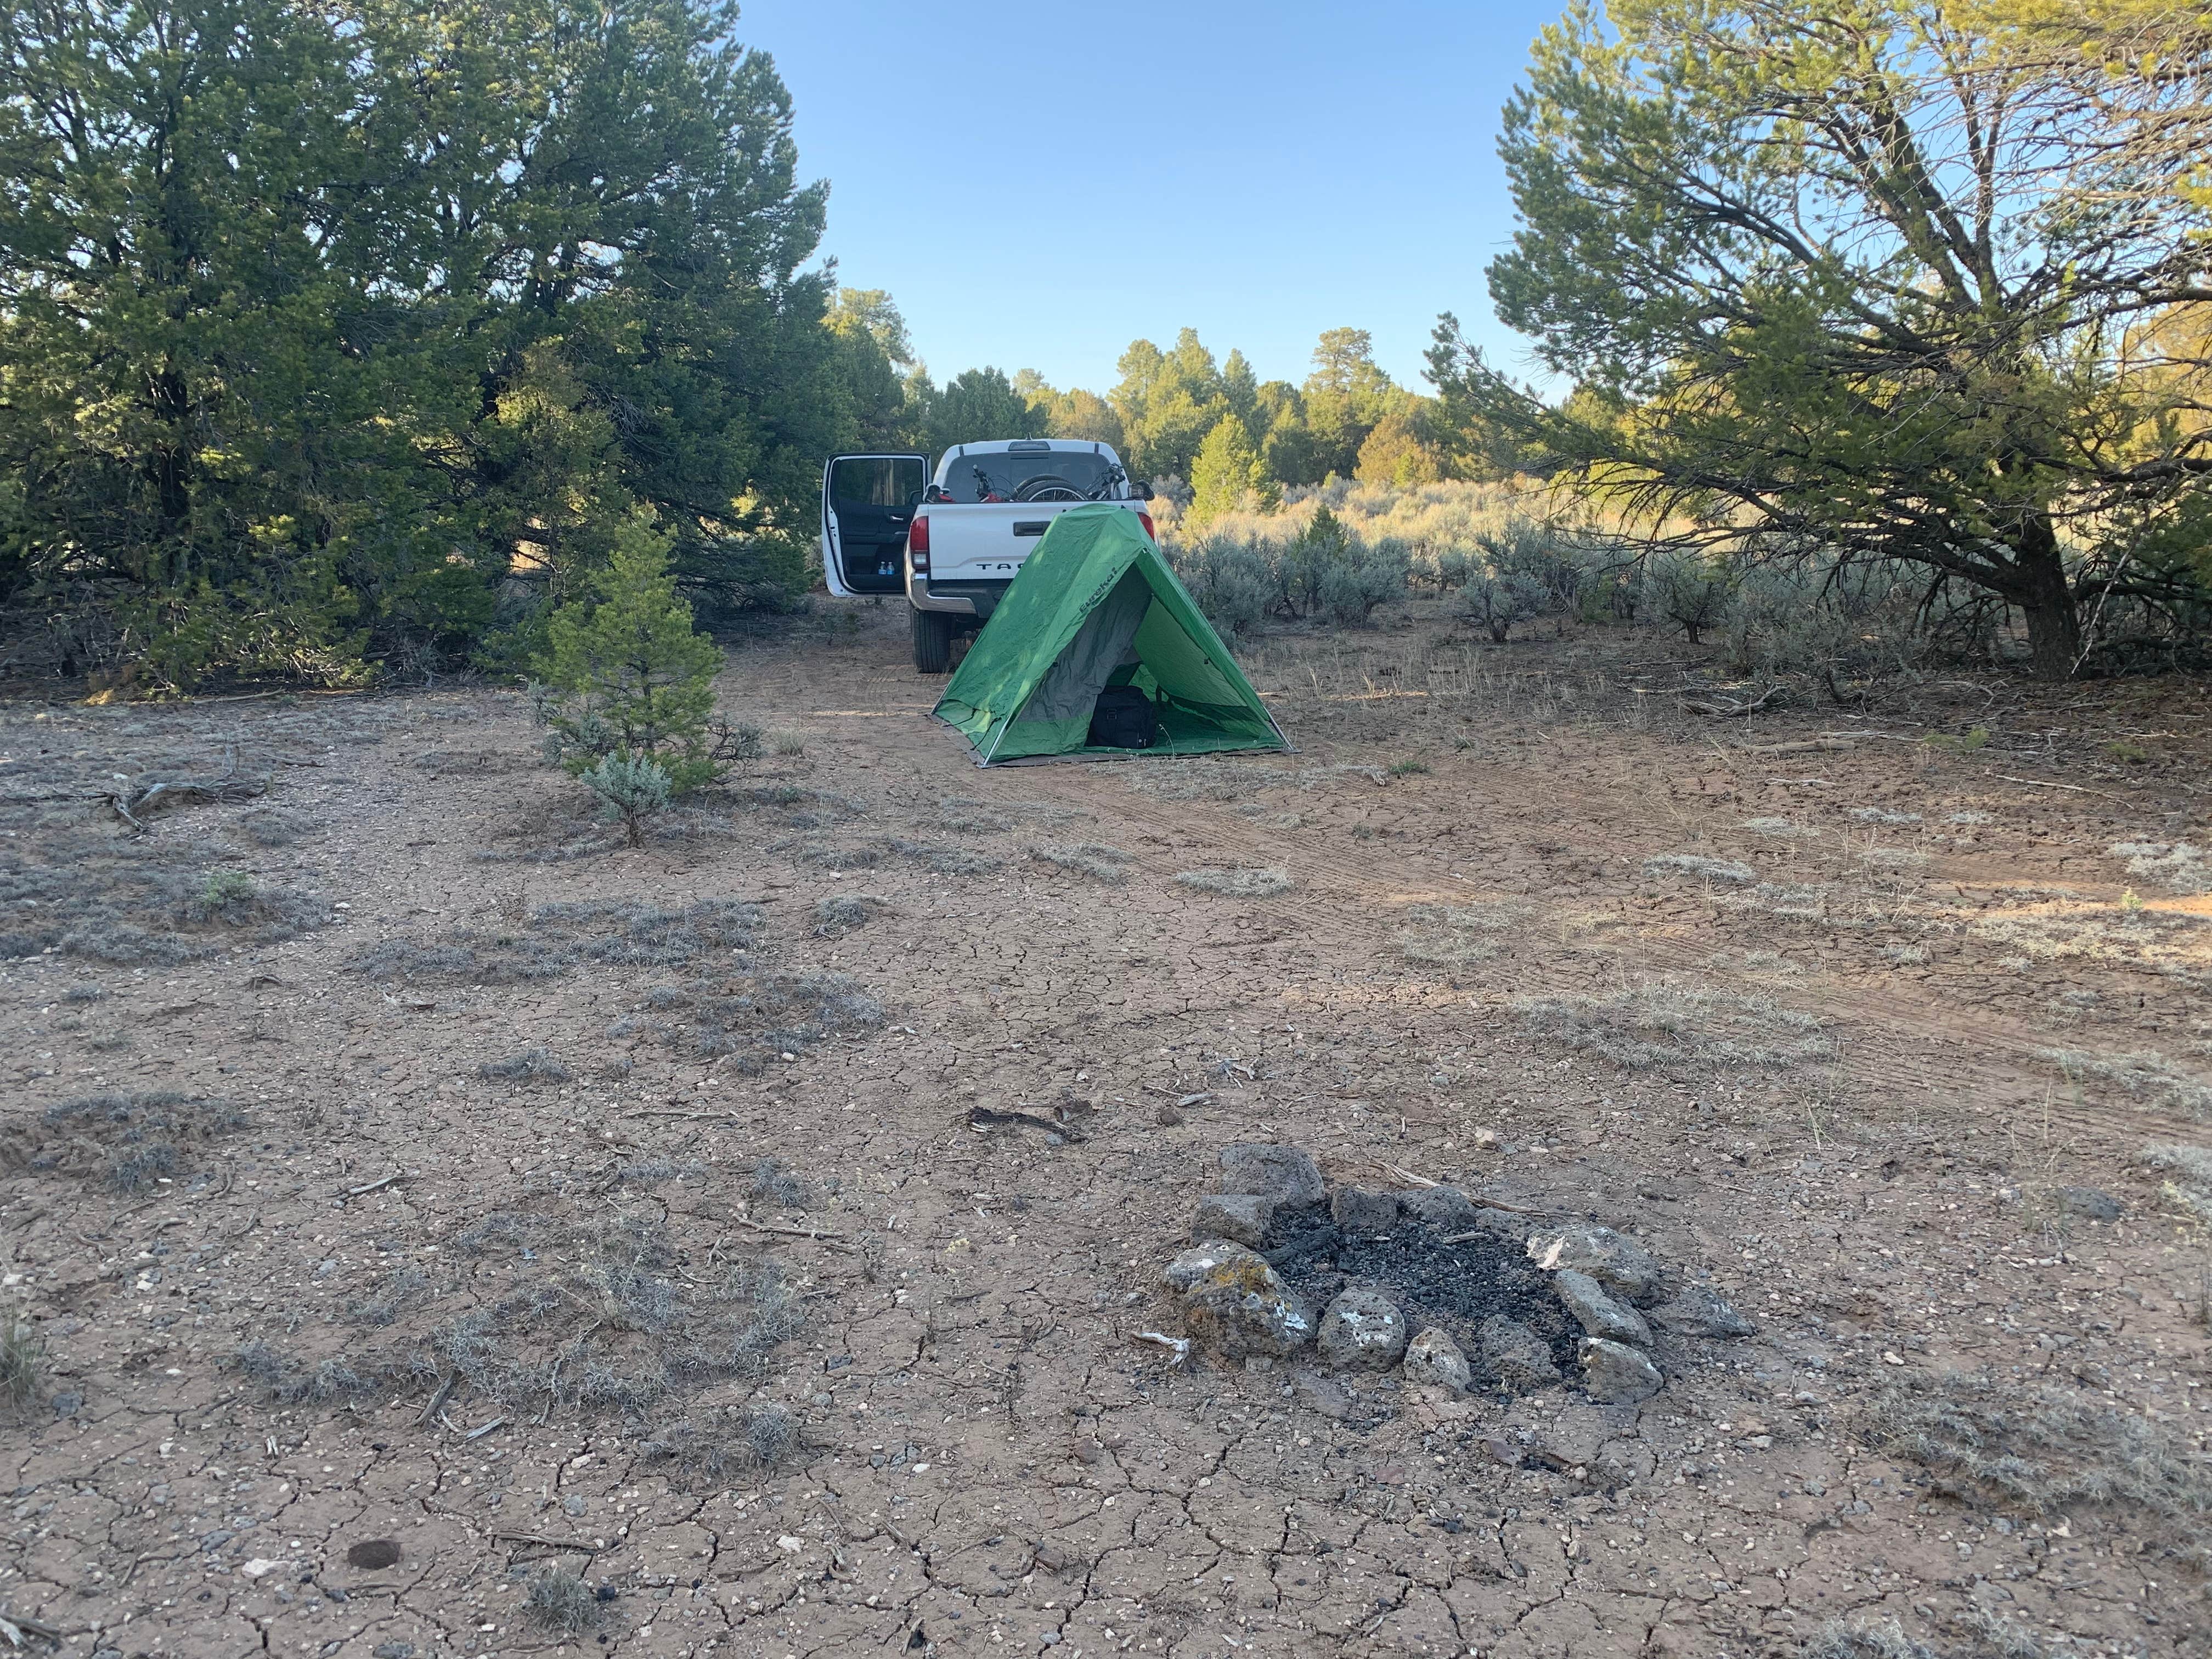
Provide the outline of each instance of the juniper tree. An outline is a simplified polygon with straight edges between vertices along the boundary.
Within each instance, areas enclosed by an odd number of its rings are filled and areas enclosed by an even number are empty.
[[[1906,562],[1998,597],[2024,615],[2034,668],[2045,678],[2073,672],[2083,649],[2077,604],[2107,587],[2170,599],[2212,524],[2212,429],[2203,383],[2162,339],[2159,324],[2209,300],[2203,234],[2212,224],[2197,141],[2207,55],[2203,27],[2141,55],[2095,21],[2102,12],[2172,19],[2190,9],[2124,0],[1618,0],[1604,9],[1581,0],[1538,40],[1527,82],[1507,108],[1500,146],[1522,227],[1488,276],[1500,317],[1536,339],[1539,359],[1578,393],[1554,406],[1488,368],[1446,316],[1430,362],[1448,414],[1528,471],[1578,483],[1657,524],[1689,522],[1688,541],[1756,557],[1824,552]]]

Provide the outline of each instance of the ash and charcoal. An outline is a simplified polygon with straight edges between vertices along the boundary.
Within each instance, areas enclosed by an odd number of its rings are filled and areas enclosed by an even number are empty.
[[[1449,1186],[1395,1193],[1325,1184],[1310,1157],[1293,1146],[1246,1144],[1221,1152],[1220,1193],[1202,1199],[1193,1230],[1197,1244],[1169,1267],[1164,1280],[1181,1299],[1190,1336],[1206,1351],[1228,1360],[1292,1358],[1311,1346],[1323,1362],[1346,1371],[1401,1370],[1407,1379],[1462,1392],[1481,1387],[1515,1395],[1575,1380],[1600,1402],[1631,1405],[1664,1386],[1654,1354],[1654,1321],[1673,1335],[1722,1338],[1747,1334],[1750,1326],[1711,1291],[1691,1287],[1669,1298],[1668,1276],[1643,1246],[1610,1228],[1579,1223],[1550,1225],[1523,1212],[1497,1207]]]
[[[1440,1328],[1470,1353],[1480,1352],[1482,1325],[1494,1317],[1517,1322],[1534,1333],[1562,1370],[1572,1366],[1581,1331],[1553,1291],[1546,1276],[1526,1260],[1517,1239],[1485,1232],[1473,1238],[1445,1231],[1415,1211],[1396,1216],[1387,1233],[1346,1232],[1322,1209],[1317,1222],[1281,1248],[1261,1251],[1290,1285],[1320,1307],[1344,1293],[1364,1289],[1390,1296],[1417,1328]],[[1362,1194],[1391,1200],[1393,1194]]]

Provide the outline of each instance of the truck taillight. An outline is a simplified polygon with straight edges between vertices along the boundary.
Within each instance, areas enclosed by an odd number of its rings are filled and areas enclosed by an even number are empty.
[[[912,520],[909,528],[908,547],[911,568],[919,573],[927,574],[929,568],[930,544],[928,520],[927,515],[919,515]]]
[[[1137,515],[1147,538],[1157,539],[1154,524],[1150,513],[1139,509]]]

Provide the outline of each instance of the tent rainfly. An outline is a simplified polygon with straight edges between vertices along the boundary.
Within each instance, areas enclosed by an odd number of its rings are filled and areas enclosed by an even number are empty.
[[[980,765],[1053,757],[1185,755],[1239,750],[1288,750],[1289,744],[1222,642],[1131,511],[1103,503],[1073,508],[1054,517],[969,651],[933,712],[967,738]],[[1105,687],[1127,685],[1152,696],[1158,718],[1158,738],[1145,751],[1095,746],[1089,742],[1094,706]]]

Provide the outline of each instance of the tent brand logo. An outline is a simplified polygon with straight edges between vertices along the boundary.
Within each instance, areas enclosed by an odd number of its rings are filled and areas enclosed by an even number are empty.
[[[1078,507],[1053,519],[953,676],[933,713],[966,737],[980,765],[1077,757],[1289,749],[1289,744],[1220,640],[1132,514],[1102,504]],[[1102,692],[1132,690],[1152,701],[1157,717],[1152,741],[1143,748],[1094,741],[1093,724]],[[1100,735],[1126,728],[1115,720]]]

